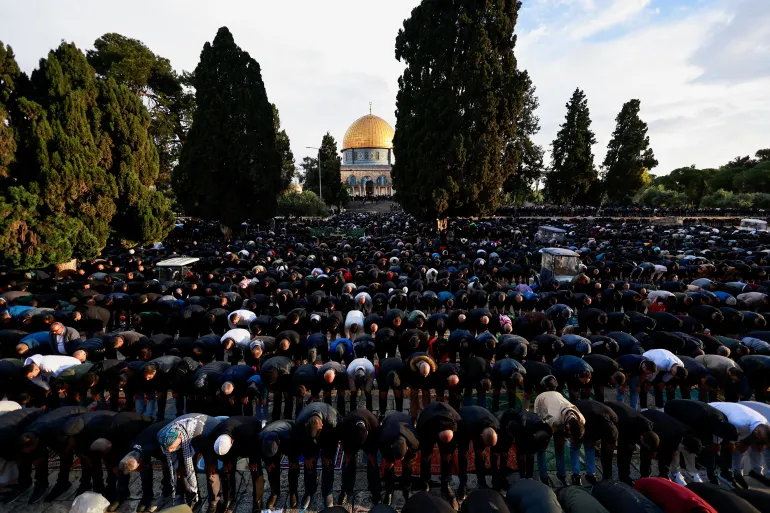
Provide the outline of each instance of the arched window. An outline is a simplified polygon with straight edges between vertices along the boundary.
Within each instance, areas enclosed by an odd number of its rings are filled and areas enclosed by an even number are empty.
[[[350,175],[347,179],[347,181],[346,183],[351,186],[353,186],[357,185],[356,177],[354,175]]]
[[[363,185],[367,182],[371,182],[372,180],[372,178],[368,175],[361,178],[361,185]]]
[[[383,175],[380,175],[377,179],[376,184],[379,186],[385,186],[389,185],[388,182],[387,177]]]

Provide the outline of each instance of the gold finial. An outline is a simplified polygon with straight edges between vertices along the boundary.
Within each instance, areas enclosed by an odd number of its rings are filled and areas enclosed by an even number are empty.
[[[372,112],[372,102],[369,102],[369,113],[371,116]]]

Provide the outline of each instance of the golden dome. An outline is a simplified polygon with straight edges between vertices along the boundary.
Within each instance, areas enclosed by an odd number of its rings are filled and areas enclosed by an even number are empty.
[[[353,148],[383,148],[388,149],[392,148],[392,142],[394,135],[394,130],[386,121],[379,117],[371,114],[368,114],[355,121],[347,130],[344,137],[342,151]]]

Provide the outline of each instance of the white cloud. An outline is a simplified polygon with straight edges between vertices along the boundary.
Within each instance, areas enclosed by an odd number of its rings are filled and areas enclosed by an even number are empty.
[[[610,5],[603,9],[595,16],[585,22],[580,23],[572,29],[571,33],[572,37],[579,39],[585,38],[623,23],[627,22],[640,12],[651,3],[651,0],[614,0]]]

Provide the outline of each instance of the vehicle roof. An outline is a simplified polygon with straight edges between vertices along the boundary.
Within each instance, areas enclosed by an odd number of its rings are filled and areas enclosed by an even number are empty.
[[[540,252],[558,256],[572,256],[579,257],[579,254],[571,250],[564,248],[543,248]]]
[[[547,226],[539,226],[538,229],[540,229],[550,231],[556,233],[566,233],[566,231],[562,229],[545,225]]]
[[[157,263],[155,267],[173,267],[189,265],[193,263],[197,262],[201,259],[194,257],[177,257],[162,261]]]

